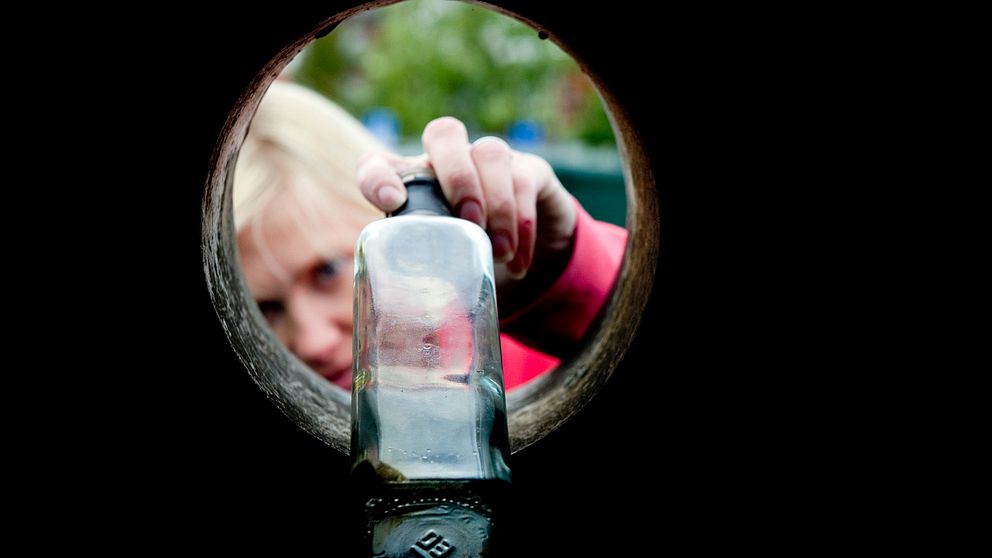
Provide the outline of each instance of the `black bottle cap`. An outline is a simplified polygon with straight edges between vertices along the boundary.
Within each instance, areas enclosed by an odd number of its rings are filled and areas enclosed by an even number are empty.
[[[401,177],[407,189],[407,200],[395,211],[387,213],[387,217],[414,214],[449,216],[453,215],[452,209],[445,198],[443,192],[434,172],[429,168],[420,167],[402,173]]]

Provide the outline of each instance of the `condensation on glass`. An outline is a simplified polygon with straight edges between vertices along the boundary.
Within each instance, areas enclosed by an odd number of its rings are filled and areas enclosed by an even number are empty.
[[[451,217],[435,180],[423,173],[407,179],[408,202],[389,218],[369,224],[356,242],[354,364],[352,451],[353,468],[374,471],[379,480],[389,482],[446,479],[510,481],[507,428],[491,245],[486,233],[474,223]]]

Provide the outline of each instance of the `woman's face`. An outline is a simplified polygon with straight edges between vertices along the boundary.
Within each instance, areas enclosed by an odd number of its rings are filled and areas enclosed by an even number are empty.
[[[343,389],[351,390],[353,303],[353,261],[355,240],[363,227],[375,218],[371,212],[358,210],[352,212],[349,219],[301,219],[313,215],[313,208],[302,208],[299,202],[285,195],[272,202],[238,233],[238,248],[248,287],[270,325],[280,340],[309,367]]]

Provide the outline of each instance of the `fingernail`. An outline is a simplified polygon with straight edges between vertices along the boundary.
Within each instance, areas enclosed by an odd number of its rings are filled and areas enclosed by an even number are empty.
[[[458,214],[460,218],[471,221],[485,228],[482,209],[479,203],[473,200],[467,200],[461,203]]]
[[[523,280],[526,276],[526,269],[515,269],[512,263],[507,265],[507,274],[510,279],[517,280]]]
[[[403,200],[402,192],[401,192],[394,186],[390,184],[383,184],[378,189],[376,194],[379,204],[382,209],[389,210],[395,209],[399,207]]]
[[[525,250],[521,249],[511,261],[506,264],[507,271],[510,278],[516,280],[522,280],[526,275],[530,262]]]
[[[492,234],[492,240],[494,260],[500,263],[506,262],[510,260],[512,256],[512,246],[510,237],[508,233],[501,231]]]
[[[499,137],[495,136],[483,136],[474,141],[472,145],[477,145],[488,142],[495,142],[500,143],[508,148],[510,148],[509,144],[503,139]]]

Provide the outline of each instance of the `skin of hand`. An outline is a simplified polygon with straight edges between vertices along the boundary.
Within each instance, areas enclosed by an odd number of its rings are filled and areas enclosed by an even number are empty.
[[[406,191],[398,174],[413,167],[426,166],[433,169],[456,216],[476,223],[486,230],[492,242],[501,314],[508,314],[550,286],[559,277],[570,257],[577,218],[573,200],[557,178],[549,164],[540,157],[512,150],[502,139],[486,136],[470,144],[465,124],[452,117],[441,117],[428,123],[422,134],[423,154],[415,157],[404,157],[385,151],[374,151],[362,158],[357,175],[362,194],[385,213],[399,208],[406,199]]]

